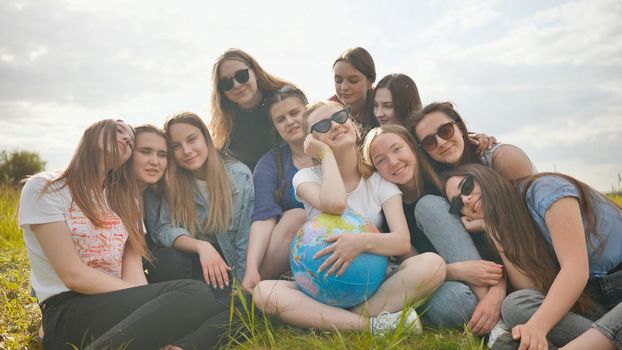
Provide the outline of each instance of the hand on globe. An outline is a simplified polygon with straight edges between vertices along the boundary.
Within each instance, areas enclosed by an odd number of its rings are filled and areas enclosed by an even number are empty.
[[[328,269],[325,275],[328,276],[336,272],[336,276],[339,276],[345,272],[353,260],[360,254],[365,251],[365,238],[364,234],[343,233],[331,236],[325,239],[326,242],[334,243],[316,253],[314,259],[330,253],[332,253],[320,267],[317,272],[320,273],[325,270]]]

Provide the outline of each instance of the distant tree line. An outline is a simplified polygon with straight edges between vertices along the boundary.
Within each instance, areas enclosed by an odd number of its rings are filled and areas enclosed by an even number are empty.
[[[41,159],[38,153],[28,151],[16,150],[9,152],[3,150],[0,153],[0,185],[16,185],[24,178],[29,175],[33,175],[45,169],[46,162]]]

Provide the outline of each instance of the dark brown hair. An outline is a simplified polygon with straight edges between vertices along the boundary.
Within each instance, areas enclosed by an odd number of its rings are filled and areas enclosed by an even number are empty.
[[[481,164],[481,159],[476,149],[471,143],[468,138],[468,131],[465,122],[455,109],[451,102],[435,102],[426,106],[422,109],[418,111],[412,111],[409,117],[408,128],[411,133],[417,142],[418,144],[421,140],[417,139],[416,129],[417,125],[428,115],[435,112],[440,112],[446,115],[455,122],[462,135],[464,146],[464,151],[460,160],[460,164],[468,164],[470,163]],[[449,165],[438,162],[431,158],[428,152],[423,151],[423,154],[426,159],[438,173],[453,168]]]
[[[286,186],[283,161],[283,156],[281,152],[281,145],[283,141],[273,124],[272,133],[272,147],[277,168],[277,179],[279,184],[277,190],[273,193],[278,203],[282,205],[284,191]],[[307,105],[308,101],[304,93],[299,89],[292,85],[293,86],[287,86],[271,94],[271,96],[266,99],[265,103],[266,109],[270,112],[271,107],[275,104],[283,101],[288,98],[293,97],[298,99],[302,103],[303,107]]]
[[[568,176],[554,173],[541,173],[515,181],[523,188],[521,192],[515,185],[494,171],[482,165],[474,164],[466,164],[443,173],[443,178],[447,179],[453,176],[472,176],[476,183],[480,184],[481,192],[481,201],[487,229],[487,236],[491,243],[497,242],[501,247],[501,251],[507,258],[511,262],[535,284],[536,289],[546,295],[553,282],[560,270],[560,266],[554,251],[550,244],[542,236],[528,210],[525,198],[527,190],[540,177],[550,175],[558,176],[572,183],[579,190],[582,213],[588,214],[587,238],[594,237],[603,243],[602,237],[596,232],[597,213],[591,203],[593,196],[602,196],[588,186]],[[590,308],[591,300],[587,294],[583,293],[577,301],[574,307],[576,311],[585,312]]]
[[[422,110],[422,105],[417,86],[413,80],[408,75],[398,73],[385,76],[380,80],[376,86],[376,91],[381,88],[386,88],[390,91],[392,100],[393,108],[400,123],[407,128],[408,125],[408,119],[411,112]]]
[[[372,85],[376,81],[376,73],[374,60],[368,51],[361,47],[347,48],[333,63],[333,68],[339,62],[345,61],[350,64],[367,78]],[[367,121],[370,126],[377,126],[378,124],[373,114],[373,89],[368,89],[367,91],[364,109],[368,119]]]

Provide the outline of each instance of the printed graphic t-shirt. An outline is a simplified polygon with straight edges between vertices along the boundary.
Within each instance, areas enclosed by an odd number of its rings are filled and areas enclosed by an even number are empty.
[[[29,225],[59,222],[65,222],[70,232],[76,253],[86,265],[115,277],[121,278],[121,266],[125,243],[128,237],[128,233],[120,218],[114,213],[102,213],[103,223],[102,227],[96,227],[82,212],[74,202],[68,187],[62,187],[63,183],[56,183],[43,192],[46,185],[56,175],[52,173],[41,173],[30,178],[22,190],[19,209],[19,224],[23,232],[31,268],[31,281],[39,302],[43,302],[50,297],[69,290],[62,282],[43,251]]]

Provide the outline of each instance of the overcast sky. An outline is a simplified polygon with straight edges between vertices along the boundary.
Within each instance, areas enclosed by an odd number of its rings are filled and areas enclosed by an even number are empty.
[[[300,85],[312,101],[334,94],[331,64],[346,47],[365,46],[375,59],[378,79],[389,73],[406,73],[416,81],[424,104],[445,99],[454,102],[471,130],[483,132],[523,148],[541,171],[557,171],[570,174],[601,190],[610,191],[622,169],[622,0],[578,1],[364,1],[202,1],[168,1],[1,0],[0,5],[0,149],[36,150],[48,164],[48,171],[65,167],[85,127],[98,119],[120,117],[133,124],[149,122],[161,126],[165,116],[180,110],[192,110],[209,121],[210,78],[213,61],[227,48],[238,47],[252,54],[267,71]]]

